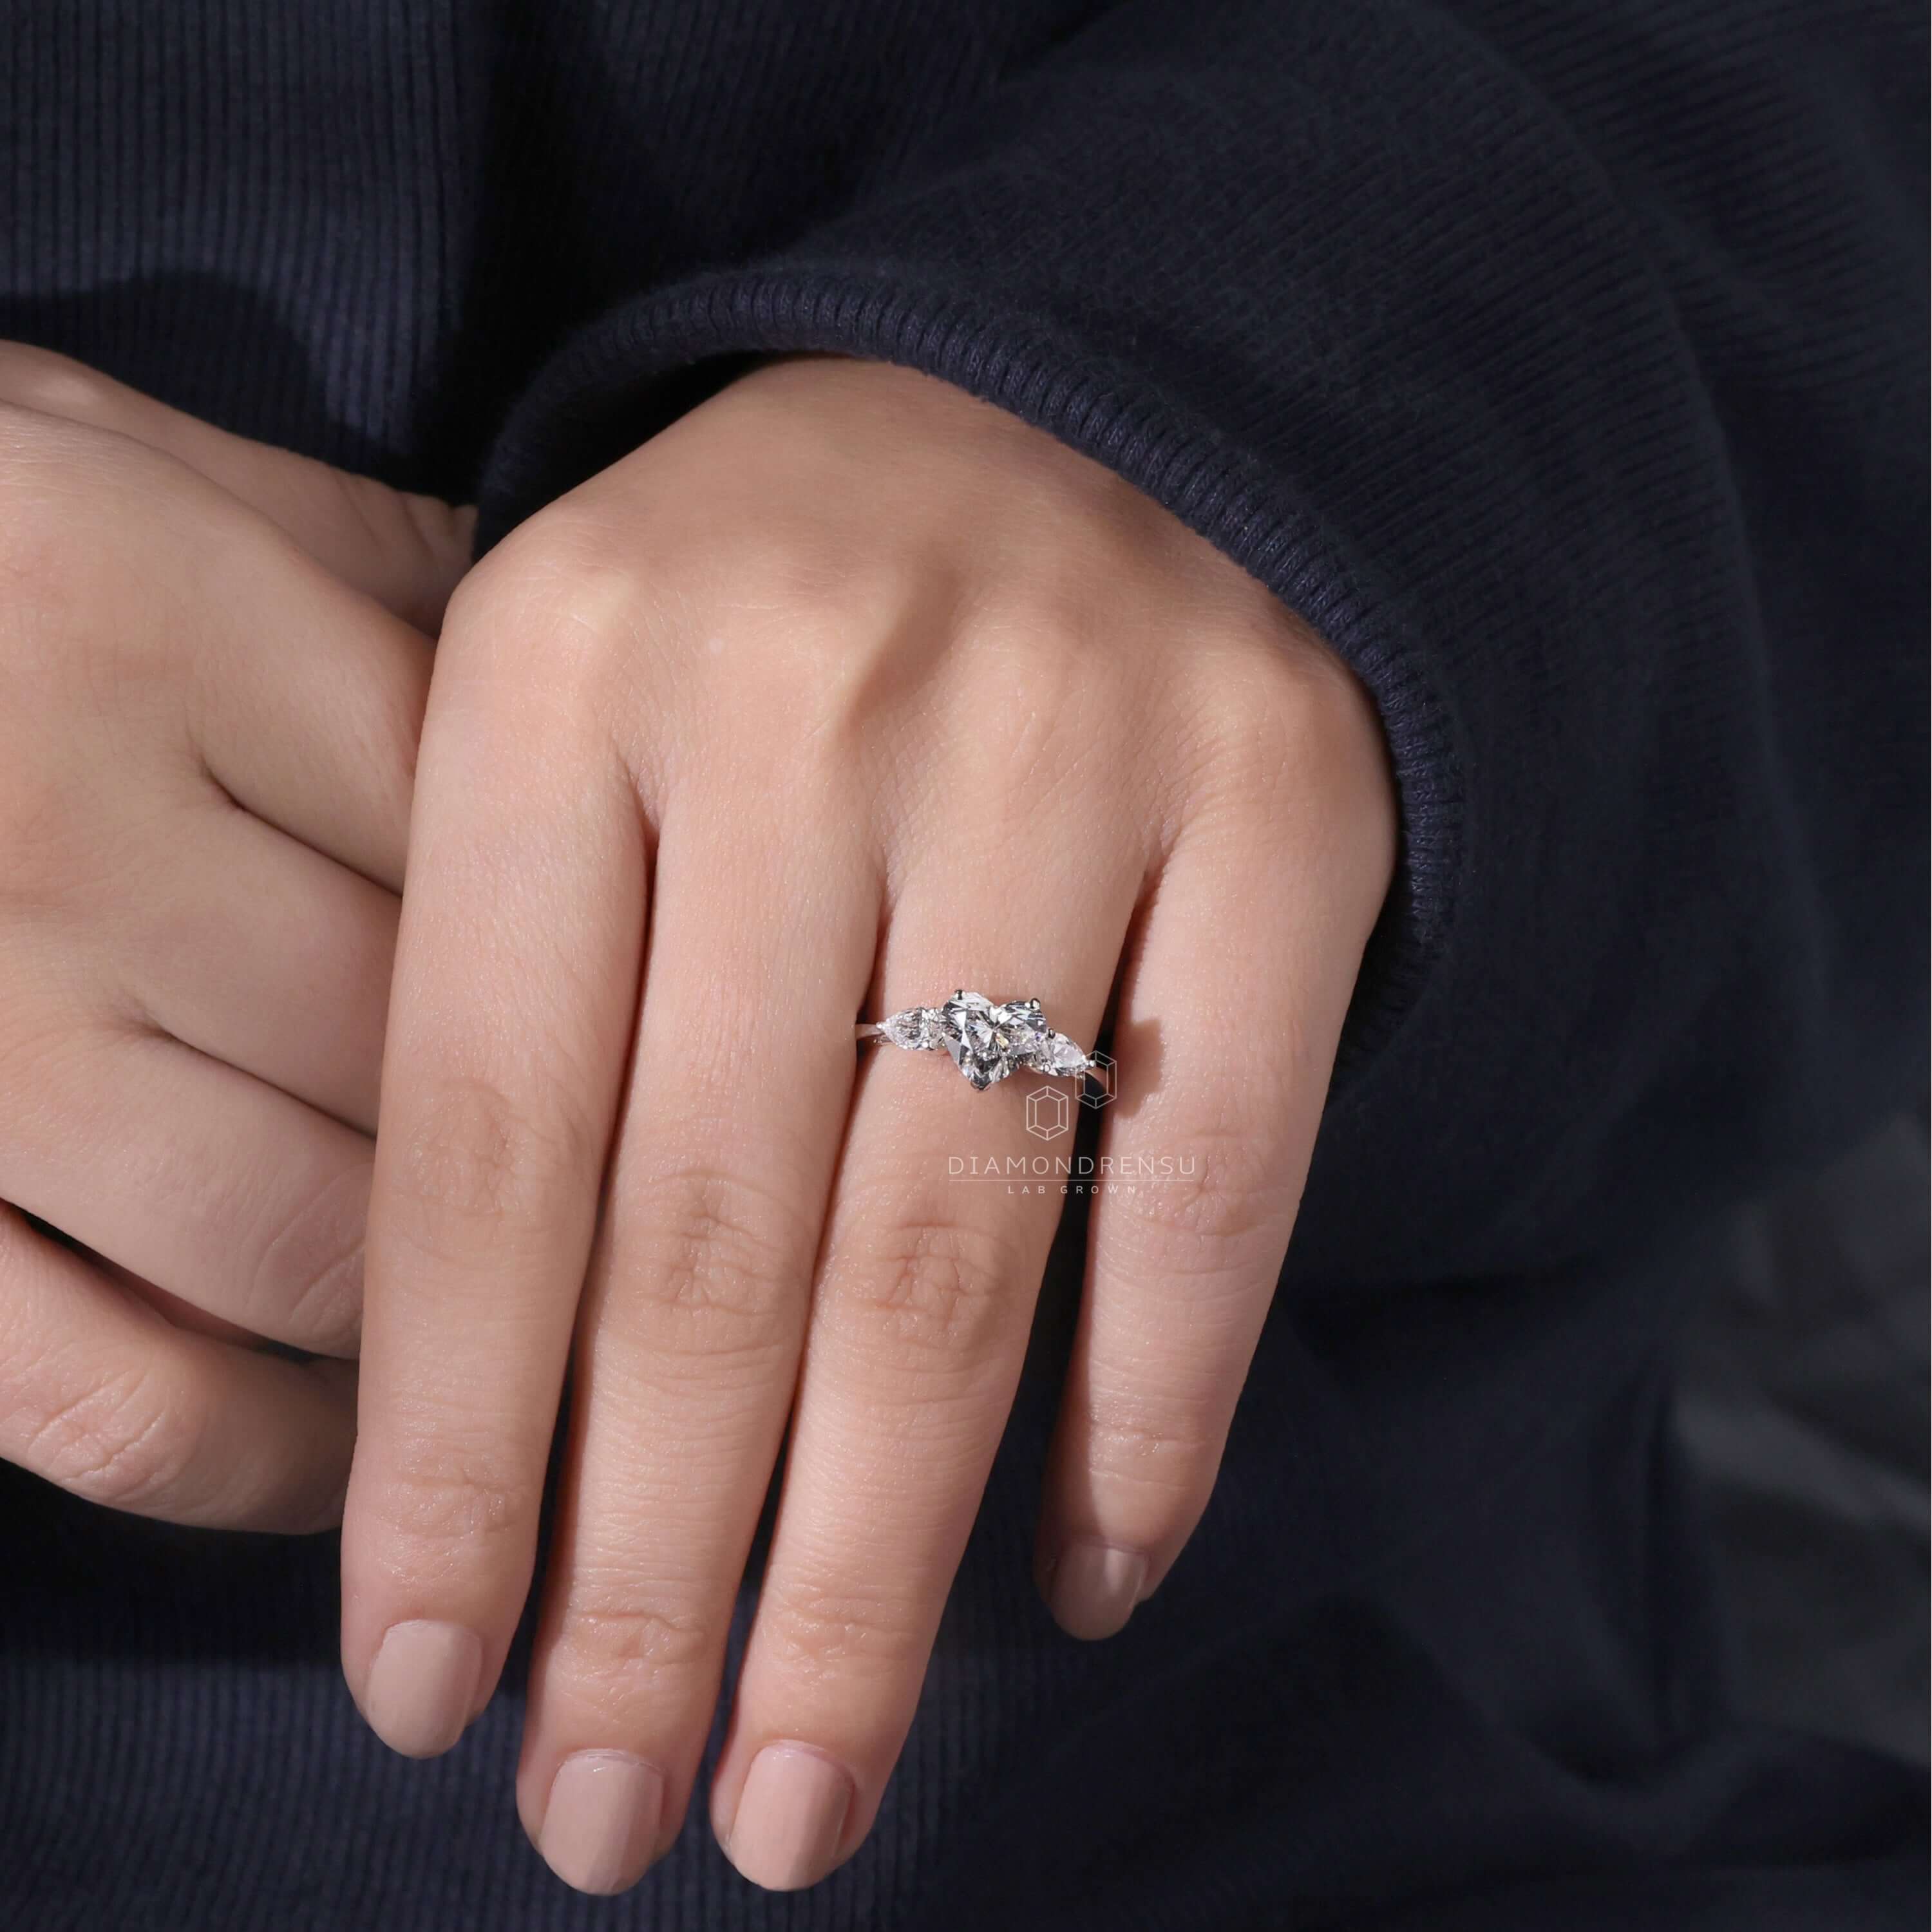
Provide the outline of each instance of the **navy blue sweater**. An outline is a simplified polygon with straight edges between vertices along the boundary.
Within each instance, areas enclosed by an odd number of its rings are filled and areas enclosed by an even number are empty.
[[[1668,1344],[1714,1214],[1832,1152],[1925,1079],[1926,44],[1920,9],[1898,0],[19,0],[0,17],[0,334],[52,346],[235,430],[481,506],[485,543],[775,350],[826,348],[914,364],[1010,409],[1118,470],[1305,613],[1374,694],[1400,786],[1402,862],[1356,1000],[1283,1286],[1201,1538],[1122,1639],[1084,1650],[1055,1633],[1030,1593],[1029,1526],[1072,1282],[1066,1251],[902,1768],[868,1847],[812,1894],[766,1898],[728,1873],[695,1806],[678,1850],[626,1900],[578,1900],[543,1873],[510,1810],[518,1682],[448,1760],[392,1761],[357,1726],[333,1663],[333,1546],[180,1532],[111,1518],[10,1474],[0,1615],[0,1922],[32,1928],[1057,1928],[1802,1926],[1922,1924],[1922,1791],[1890,1766],[1735,1722],[1668,1426]]]

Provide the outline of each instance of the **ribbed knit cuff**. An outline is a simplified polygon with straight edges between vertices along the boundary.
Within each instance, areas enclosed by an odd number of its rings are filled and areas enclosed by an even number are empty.
[[[1250,572],[1319,632],[1361,680],[1378,710],[1398,790],[1402,835],[1396,877],[1368,951],[1337,1058],[1334,1090],[1348,1084],[1386,1045],[1413,1004],[1448,932],[1461,847],[1464,793],[1451,713],[1403,640],[1412,621],[1400,596],[1289,483],[1142,375],[1032,316],[1000,312],[968,292],[928,286],[903,265],[788,262],[783,271],[714,272],[643,296],[584,328],[554,357],[513,412],[490,454],[480,490],[479,549],[487,549],[522,519],[656,434],[766,355],[789,351],[827,350],[902,364],[947,381],[1011,412],[1114,470]]]

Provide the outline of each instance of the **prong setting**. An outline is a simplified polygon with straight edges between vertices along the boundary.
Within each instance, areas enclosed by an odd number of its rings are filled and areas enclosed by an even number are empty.
[[[977,992],[961,988],[940,1006],[910,1008],[890,1016],[873,1028],[861,1028],[860,1036],[876,1038],[912,1051],[946,1050],[970,1086],[982,1092],[1023,1069],[1060,1077],[1082,1077],[1096,1064],[1087,1052],[1048,1023],[1039,1000],[1029,998],[996,1004]]]

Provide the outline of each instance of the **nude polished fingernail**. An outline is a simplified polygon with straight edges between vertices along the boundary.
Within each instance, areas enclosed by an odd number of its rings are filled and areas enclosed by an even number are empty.
[[[1086,1538],[1071,1541],[1061,1552],[1048,1582],[1048,1603],[1056,1620],[1070,1635],[1095,1640],[1114,1634],[1125,1625],[1137,1604],[1148,1574],[1148,1561],[1143,1554]]]
[[[586,1894],[611,1894],[626,1889],[640,1878],[651,1861],[660,1827],[664,1797],[664,1779],[656,1768],[626,1752],[605,1750],[583,1750],[566,1760],[554,1777],[538,1846],[553,1871],[568,1884]]]
[[[468,1720],[478,1686],[482,1664],[481,1642],[474,1633],[445,1622],[418,1620],[396,1624],[386,1633],[369,1671],[362,1701],[364,1716],[380,1737],[400,1754],[418,1757],[437,1755],[456,1743]]]
[[[742,1876],[769,1890],[792,1890],[811,1884],[830,1869],[854,1795],[852,1781],[843,1769],[812,1748],[785,1742],[766,1744],[754,1759],[742,1787],[727,1850]]]

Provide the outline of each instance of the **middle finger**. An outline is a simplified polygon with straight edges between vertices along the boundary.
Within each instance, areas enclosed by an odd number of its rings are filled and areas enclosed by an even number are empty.
[[[667,817],[657,854],[656,932],[606,1211],[578,1327],[571,1441],[532,1685],[518,1800],[527,1828],[559,1875],[585,1891],[628,1886],[679,1828],[716,1704],[733,1604],[790,1402],[818,1234],[854,1071],[850,1024],[872,968],[880,888],[852,810],[811,807],[791,784],[782,826],[748,825],[744,811],[693,808]]]

